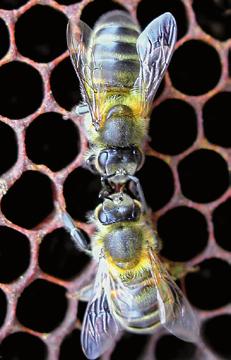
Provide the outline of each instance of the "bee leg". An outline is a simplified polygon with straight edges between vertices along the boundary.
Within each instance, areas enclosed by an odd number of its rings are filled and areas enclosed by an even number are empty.
[[[95,158],[96,158],[94,154],[90,154],[90,155],[85,161],[85,167],[92,173],[96,175],[98,175],[98,170],[96,169],[95,162]]]
[[[85,114],[89,112],[90,112],[89,109],[89,108],[88,104],[85,103],[81,103],[79,104],[72,109],[72,111],[74,111],[76,115],[80,116]]]
[[[72,238],[75,244],[78,249],[79,250],[86,253],[87,255],[91,256],[91,251],[88,243],[87,242],[85,237],[81,231],[81,230],[76,227],[73,220],[70,215],[66,212],[63,212],[62,214],[62,218],[65,229],[68,231]]]
[[[101,177],[101,182],[102,188],[99,194],[99,198],[103,200],[109,196],[113,193],[113,189],[112,186],[109,181],[107,177]]]
[[[150,210],[146,202],[146,201],[139,179],[137,177],[130,175],[128,177],[136,186],[136,190],[137,194],[133,194],[136,195],[138,194],[138,197],[142,205],[143,211],[146,215],[148,215],[150,214]]]
[[[79,300],[79,301],[88,302],[92,299],[93,291],[94,282],[92,280],[89,284],[84,286],[76,291],[72,293],[68,293],[68,298],[73,298]]]
[[[174,280],[180,279],[184,277],[189,273],[194,272],[196,272],[200,269],[196,266],[188,266],[180,262],[176,262],[168,260],[162,259],[169,273],[170,273]]]
[[[81,103],[77,105],[72,108],[70,112],[66,115],[63,116],[64,120],[70,119],[68,118],[71,116],[80,116],[85,114],[89,112],[89,108],[87,104],[85,103]]]

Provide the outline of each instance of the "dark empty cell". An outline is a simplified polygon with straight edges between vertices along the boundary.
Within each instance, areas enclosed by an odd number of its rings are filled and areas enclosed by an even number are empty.
[[[229,50],[228,57],[228,63],[229,77],[231,77],[231,50]]]
[[[21,15],[16,24],[15,31],[16,44],[18,49],[21,54],[38,62],[49,62],[64,52],[67,48],[66,41],[66,33],[67,19],[64,14],[48,6],[40,5],[36,5],[31,8]]]
[[[3,325],[5,318],[7,310],[7,300],[5,295],[3,291],[0,288],[0,310],[1,308],[0,315],[0,328]],[[1,357],[1,351],[0,353],[0,359]]]
[[[200,25],[203,30],[215,38],[222,40],[227,40],[231,35],[231,16],[230,14],[231,4],[230,0],[193,0],[193,6],[198,24]]]
[[[148,205],[155,211],[159,209],[165,205],[169,201],[173,194],[174,190],[174,182],[172,173],[170,167],[163,161],[155,157],[151,156],[146,156],[144,165],[138,175],[144,191],[144,194],[147,200]]]
[[[193,152],[182,160],[179,164],[178,169],[182,191],[185,196],[186,197],[196,202],[205,203],[213,201],[220,197],[225,192],[229,185],[229,177],[227,164],[223,158],[219,154],[214,151],[202,149]]]
[[[202,95],[215,87],[219,80],[221,73],[221,63],[218,54],[214,48],[202,41],[196,40],[190,40],[185,43],[175,51],[169,67],[170,77],[175,88],[188,95]]]
[[[138,20],[140,24],[143,29],[155,18],[166,12],[171,12],[174,16],[177,22],[178,38],[180,38],[185,35],[188,27],[185,9],[183,3],[179,0],[159,0],[155,1],[155,6],[153,6],[150,0],[144,0],[139,3],[138,9]]]
[[[28,2],[28,0],[1,0],[0,3],[0,8],[7,10],[17,9],[22,6]]]
[[[93,2],[92,2],[84,8],[82,13],[81,15],[81,19],[91,27],[93,27],[93,26],[100,16],[105,13],[114,10],[126,10],[121,6],[112,1],[104,0],[97,0]]]
[[[10,43],[9,42],[9,34],[8,29],[3,19],[1,17],[0,20],[0,30],[1,38],[0,55],[0,60],[6,54],[9,48]],[[1,8],[1,4],[0,6]]]
[[[43,271],[57,277],[64,279],[69,279],[75,276],[82,270],[89,260],[89,257],[79,251],[78,250],[69,234],[63,229],[55,229],[52,233],[45,236],[40,246],[39,261],[39,265]],[[83,234],[87,237],[86,233]]]
[[[60,349],[59,360],[77,360],[75,359],[81,360],[85,360],[86,358],[83,353],[80,342],[80,332],[79,330],[75,330],[65,337],[61,345]]]
[[[2,122],[0,122],[0,155],[1,153],[0,162],[0,175],[9,169],[13,166],[17,159],[17,143],[15,133],[13,129],[9,126],[6,124]]]
[[[46,346],[41,339],[35,336],[22,332],[19,332],[12,334],[5,338],[2,342],[0,346],[0,358],[7,360],[45,360],[47,357],[47,350]]]
[[[33,330],[41,332],[50,332],[56,328],[63,321],[67,307],[67,300],[65,294],[66,290],[62,287],[49,282],[44,280],[38,279],[40,280],[36,280],[25,289],[18,300],[17,309],[16,315],[21,324]]]
[[[231,267],[228,263],[216,258],[212,258],[204,261],[198,265],[198,271],[196,271],[187,275],[185,281],[186,291],[188,298],[193,305],[200,309],[208,310],[212,310],[218,308],[227,304],[231,301],[231,294],[229,285],[231,278]]]
[[[43,86],[42,79],[39,73],[31,66],[25,63],[17,61],[15,61],[2,65],[0,69],[0,84],[4,84],[4,91],[1,92],[0,110],[0,114],[7,117],[15,119],[20,119],[31,114],[38,109],[41,104],[43,97]]]
[[[142,354],[144,354],[144,349],[147,342],[148,337],[144,335],[137,335],[129,333],[125,333],[123,337],[121,339],[116,345],[115,349],[111,355],[111,359],[114,360],[123,359],[129,348],[129,357],[135,360],[141,359]]]
[[[52,92],[55,99],[60,106],[67,110],[71,110],[71,108],[78,104],[81,98],[80,94],[79,83],[76,73],[70,59],[68,57],[56,66],[52,72],[50,80]]]
[[[194,344],[182,341],[174,336],[170,335],[166,335],[161,337],[158,341],[156,345],[155,353],[156,357],[157,360],[190,360],[194,359],[194,358],[196,351],[196,347]]]
[[[202,327],[202,335],[205,341],[210,348],[224,359],[230,360],[231,356],[230,336],[231,320],[231,315],[222,315],[214,317],[205,321]]]
[[[223,92],[219,93],[207,101],[203,109],[204,126],[205,134],[208,140],[212,143],[226,147],[231,147],[230,125],[231,111],[231,105],[230,107],[231,99],[231,92]]]
[[[187,103],[183,101],[174,99],[170,99],[165,101],[155,108],[154,109],[151,116],[150,128],[149,132],[151,139],[150,145],[156,150],[162,153],[173,155],[179,154],[180,153],[192,145],[196,138],[197,134],[197,119],[193,108]]]
[[[14,184],[3,197],[1,205],[3,214],[12,222],[20,226],[30,229],[42,222],[53,210],[52,189],[50,180],[47,176],[35,171],[26,171]]]
[[[159,218],[157,230],[163,246],[161,253],[163,256],[173,261],[188,261],[201,252],[206,246],[208,239],[208,232],[206,220],[200,212],[192,208],[182,206],[170,210]]]
[[[59,171],[73,161],[78,154],[80,145],[79,142],[79,133],[77,128],[71,120],[64,120],[61,114],[52,112],[40,115],[37,119],[35,119],[27,129],[26,136],[26,147],[28,156],[34,163],[47,165],[52,171]]]
[[[19,232],[11,228],[10,228],[1,225],[0,230],[0,282],[5,283],[9,283],[16,279],[25,272],[29,265],[30,259],[30,246],[29,241],[26,236]]]
[[[213,215],[213,220],[215,237],[217,242],[220,246],[226,250],[231,251],[231,203],[231,199],[228,199],[227,201],[221,204],[214,210]]]
[[[101,189],[100,184],[99,178],[94,175],[87,170],[82,168],[78,168],[70,174],[64,184],[64,194],[67,206],[67,210],[73,218],[78,220],[85,221],[87,217],[87,213],[91,210],[94,210],[99,202],[98,195]]]

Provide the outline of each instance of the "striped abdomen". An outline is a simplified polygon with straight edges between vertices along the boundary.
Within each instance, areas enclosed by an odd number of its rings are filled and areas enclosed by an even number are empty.
[[[150,272],[144,270],[144,273],[140,275],[140,278],[133,279],[126,285],[127,291],[127,295],[122,292],[120,297],[119,291],[115,297],[113,297],[113,301],[117,317],[123,327],[132,332],[139,333],[151,333],[160,323],[158,304],[157,299],[157,295],[155,285]],[[130,305],[127,304],[131,301]]]
[[[140,65],[136,48],[136,42],[139,35],[139,27],[126,12],[120,11],[113,11],[101,17],[97,23],[94,29],[90,44],[91,52],[94,58],[87,61],[94,61],[95,70],[92,76],[94,84],[97,88],[101,85],[114,88],[132,88],[133,85],[138,76]]]

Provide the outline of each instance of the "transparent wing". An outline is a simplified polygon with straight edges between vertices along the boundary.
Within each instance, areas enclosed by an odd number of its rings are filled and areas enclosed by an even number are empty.
[[[191,342],[196,342],[198,338],[199,334],[199,327],[197,318],[191,307],[189,303],[181,291],[168,273],[163,264],[162,264],[154,250],[150,248],[149,252],[152,270],[152,273],[156,287],[159,310],[160,321],[165,328],[173,334],[183,340]]]
[[[111,274],[110,278],[112,293],[111,291],[112,305],[115,315],[122,327],[130,332],[143,334],[152,333],[160,325],[156,292],[154,284],[152,280],[150,271],[145,272],[145,269],[143,274],[140,274],[138,278],[129,277],[125,282],[121,280],[119,276],[113,277]]]
[[[88,106],[92,117],[92,121],[95,126],[100,122],[100,113],[98,104],[99,100],[97,97],[99,97],[100,91],[95,87],[94,82],[94,73],[101,71],[99,64],[96,66],[93,55],[92,50],[91,43],[92,35],[92,31],[89,26],[80,20],[76,20],[75,18],[70,18],[67,28],[67,43],[71,59],[76,72],[80,82],[80,86],[83,100]]]
[[[177,26],[174,17],[169,13],[165,13],[152,21],[140,35],[137,41],[137,50],[140,61],[140,71],[139,76],[135,84],[135,90],[138,90],[142,95],[142,101],[143,113],[146,115],[150,110],[152,102],[158,88],[168,66],[171,58],[176,40],[177,32]]]
[[[99,267],[96,276],[93,293],[93,297],[88,304],[85,314],[83,324],[81,335],[81,340],[83,351],[88,359],[95,359],[105,352],[113,343],[120,329],[114,316],[110,306],[110,299],[108,298],[110,293],[110,287],[109,274],[107,269],[107,265],[104,258],[102,257],[99,262]]]

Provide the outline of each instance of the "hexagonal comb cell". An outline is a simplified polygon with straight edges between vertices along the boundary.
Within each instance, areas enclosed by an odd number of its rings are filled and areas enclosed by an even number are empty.
[[[27,237],[21,233],[9,227],[4,226],[0,226],[0,252],[2,259],[0,263],[0,283],[9,283],[15,280],[26,271],[29,265],[30,259],[30,246],[29,241]],[[12,248],[13,250],[12,254],[11,252]]]
[[[47,351],[46,346],[41,339],[36,336],[31,335],[24,332],[17,332],[10,335],[1,343],[0,348],[0,354],[3,359],[9,359],[28,360],[32,359],[37,360],[44,360],[47,355]]]
[[[36,331],[43,332],[49,332],[53,330],[61,323],[64,318],[67,307],[67,300],[65,296],[65,289],[62,287],[52,283],[44,280],[40,279],[36,280],[27,287],[22,294],[18,302],[17,309],[17,317],[20,322],[25,326],[30,328]]]
[[[60,55],[66,50],[66,42],[65,38],[66,30],[67,20],[64,14],[48,6],[37,5],[32,7],[22,15],[19,18],[16,24],[15,30],[16,44],[18,49],[21,54],[32,59],[33,60],[39,62],[48,62]]]
[[[144,165],[140,171],[138,172],[138,176],[143,187],[145,196],[147,199],[148,204],[152,209],[154,211],[163,207],[171,198],[173,194],[174,188],[174,182],[172,173],[170,168],[166,162],[153,156],[147,156]],[[154,172],[150,173],[150,169],[155,169]]]
[[[188,261],[201,252],[206,247],[208,240],[208,231],[206,219],[198,210],[184,206],[176,207],[168,211],[158,219],[157,230],[162,242],[162,247],[161,254],[170,260],[175,261]]]
[[[8,117],[12,119],[20,119],[29,115],[35,112],[41,104],[43,97],[43,86],[42,79],[39,73],[36,69],[29,65],[23,62],[19,61],[13,61],[0,66],[0,83],[4,85],[4,91],[1,92],[0,115]]]
[[[52,275],[62,279],[71,279],[78,275],[84,268],[90,259],[85,255],[81,253],[76,247],[69,234],[62,228],[55,230],[44,237],[40,246],[39,259],[39,264],[41,269],[45,272]],[[81,230],[84,234],[85,238],[87,238],[87,234],[82,230]]]
[[[47,165],[52,171],[58,171],[62,169],[75,159],[79,152],[80,144],[78,129],[71,120],[64,120],[61,114],[50,112],[41,115],[33,121],[27,129],[25,143],[26,141],[26,148],[28,156],[34,163]]]
[[[203,112],[204,126],[205,135],[210,142],[224,147],[231,147],[231,142],[229,134],[229,121],[231,114],[231,109],[230,105],[231,99],[231,92],[220,92],[208,100],[205,104],[203,108]],[[222,117],[221,114],[225,108],[225,110]]]
[[[194,40],[190,40],[186,42],[175,51],[173,58],[169,67],[170,76],[174,87],[178,90],[188,95],[200,95],[204,94],[216,86],[221,76],[221,65],[219,57],[215,49],[204,41]]]
[[[155,107],[152,113],[149,132],[151,138],[150,145],[153,149],[161,153],[172,155],[176,155],[182,152],[191,146],[196,139],[197,133],[197,123],[196,114],[193,108],[187,102],[177,99],[168,99],[160,104],[159,106]]]
[[[230,12],[231,4],[229,0],[225,1],[226,0],[206,0],[202,1],[198,0],[193,0],[193,7],[198,23],[203,30],[215,38],[221,40],[228,40],[231,36],[231,16]]]
[[[213,350],[217,356],[219,356],[223,359],[230,359],[231,355],[230,342],[229,332],[225,329],[229,329],[231,325],[231,314],[224,314],[222,315],[213,317],[205,321],[203,325],[202,330],[203,337],[206,343]]]
[[[229,176],[227,164],[223,158],[219,154],[214,151],[204,149],[200,149],[190,154],[181,161],[178,167],[179,176],[183,194],[188,198],[196,202],[205,203],[216,200],[218,198],[226,191],[229,185]]]
[[[54,0],[50,1],[0,0],[0,93],[0,310],[0,358],[12,360],[48,360],[84,359],[80,341],[80,329],[87,303],[77,301],[75,294],[80,285],[90,282],[94,276],[96,267],[86,256],[78,252],[64,228],[60,214],[61,208],[66,208],[86,236],[95,230],[87,221],[87,213],[93,210],[99,201],[100,179],[83,167],[83,156],[87,150],[87,143],[82,130],[83,119],[68,112],[82,100],[79,82],[68,55],[65,36],[68,18],[76,16],[82,6],[82,20],[93,27],[100,15],[114,9],[125,9],[138,19],[142,29],[163,12],[170,11],[175,16],[178,28],[178,42],[167,74],[157,95],[151,119],[149,135],[144,145],[147,160],[138,174],[162,243],[161,255],[170,260],[183,262],[190,270],[183,282],[182,289],[196,310],[201,324],[201,338],[197,345],[182,342],[166,332],[162,327],[150,336],[124,334],[116,346],[107,353],[107,359],[121,359],[127,356],[152,360],[181,360],[230,359],[230,316],[230,267],[229,263],[230,255],[230,138],[229,134],[231,55],[230,1],[216,0],[154,0],[114,0]]]
[[[72,215],[72,217],[81,221],[86,221],[87,215],[89,211],[93,211],[99,202],[98,196],[100,189],[100,180],[96,176],[92,174],[87,170],[82,168],[78,168],[71,173],[67,178],[64,184],[64,194],[66,202],[67,207],[67,211]]]
[[[49,215],[50,215],[53,209],[52,191],[50,179],[45,175],[36,171],[27,171],[19,178],[3,197],[2,202],[2,210],[4,215],[12,222],[28,229],[32,228],[39,224]]]
[[[58,64],[53,70],[50,77],[50,82],[53,95],[58,104],[62,107],[67,110],[71,110],[74,106],[78,104],[81,98],[80,94],[79,83],[78,79],[73,67],[69,58],[66,58]]]
[[[186,289],[189,299],[192,304],[198,308],[206,310],[211,310],[227,305],[231,301],[231,297],[230,290],[227,285],[225,281],[221,281],[221,279],[230,278],[231,274],[231,266],[226,262],[222,260],[214,258],[212,258],[202,262],[197,265],[197,269],[192,273],[187,275],[186,280]]]

